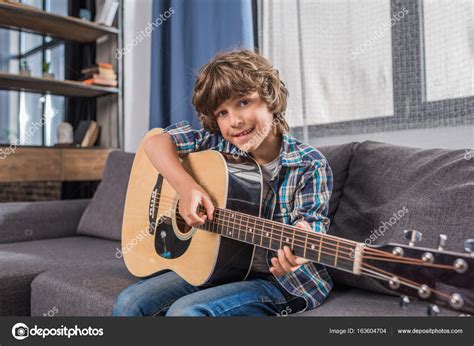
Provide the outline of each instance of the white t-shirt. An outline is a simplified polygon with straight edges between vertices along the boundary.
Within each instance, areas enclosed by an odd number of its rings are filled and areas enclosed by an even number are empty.
[[[268,193],[272,193],[270,189],[269,183],[273,176],[275,172],[279,162],[279,155],[274,160],[266,164],[260,166],[262,171],[263,179],[263,185],[262,204],[266,198]],[[269,269],[266,258],[267,254],[267,249],[256,247],[252,266],[252,270],[260,272],[269,273]]]

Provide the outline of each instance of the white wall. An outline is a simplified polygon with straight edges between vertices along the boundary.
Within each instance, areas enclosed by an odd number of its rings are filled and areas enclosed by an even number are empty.
[[[136,152],[141,139],[145,135],[149,128],[149,106],[150,84],[151,60],[151,36],[144,39],[131,49],[130,53],[126,53],[124,57],[124,149],[128,152]],[[151,21],[152,9],[152,0],[124,0],[124,46],[132,41],[140,30],[144,30],[147,24]]]
[[[314,146],[319,146],[345,143],[354,141],[361,142],[369,140],[399,145],[423,148],[471,149],[474,149],[474,125],[468,125],[464,126],[423,129],[418,129],[368,134],[353,135],[316,138],[312,137],[310,132],[310,144]]]

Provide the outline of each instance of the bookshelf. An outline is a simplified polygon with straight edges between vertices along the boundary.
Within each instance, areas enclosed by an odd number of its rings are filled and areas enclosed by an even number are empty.
[[[14,153],[0,161],[0,183],[60,181],[58,182],[77,182],[101,180],[104,166],[108,155],[111,151],[123,148],[123,61],[115,58],[115,52],[123,46],[123,4],[121,0],[113,26],[111,27],[74,17],[50,13],[37,8],[18,3],[0,0],[0,28],[49,36],[56,40],[72,42],[80,44],[95,44],[96,61],[111,62],[117,75],[118,87],[110,87],[95,85],[87,85],[78,81],[42,78],[4,72],[0,72],[0,89],[79,98],[96,98],[97,123],[101,128],[101,138],[94,148],[70,148],[35,146],[15,146]],[[0,152],[5,153],[12,149],[9,145],[0,145]],[[103,0],[95,0],[98,8]]]
[[[0,27],[19,31],[51,36],[56,39],[85,44],[96,43],[96,60],[112,62],[117,75],[118,87],[111,87],[96,85],[87,85],[77,81],[52,79],[0,72],[0,89],[30,92],[44,94],[48,94],[71,97],[97,98],[97,122],[101,128],[100,147],[123,148],[123,61],[115,58],[116,49],[120,49],[123,43],[122,32],[123,5],[121,0],[117,13],[115,22],[117,27],[110,27],[74,17],[46,12],[37,8],[19,3],[0,0]],[[98,7],[102,0],[96,0]]]
[[[120,31],[116,28],[103,26],[92,22],[69,16],[63,16],[42,11],[37,8],[17,3],[4,2],[0,1],[0,25],[10,29],[21,30],[37,34],[49,35],[55,38],[83,43],[88,43],[93,42],[105,35],[118,35]]]
[[[9,90],[24,91],[36,93],[48,93],[61,96],[84,97],[98,97],[111,94],[117,94],[120,89],[93,85],[86,85],[80,82],[65,80],[64,81],[51,79],[34,77],[0,72],[0,89]]]

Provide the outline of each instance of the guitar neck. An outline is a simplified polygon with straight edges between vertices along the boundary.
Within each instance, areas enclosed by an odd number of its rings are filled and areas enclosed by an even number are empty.
[[[226,209],[216,208],[211,221],[207,220],[200,228],[232,239],[275,251],[286,246],[290,247],[295,255],[321,264],[360,275],[360,267],[363,244],[326,234],[305,230],[281,223],[250,215]]]

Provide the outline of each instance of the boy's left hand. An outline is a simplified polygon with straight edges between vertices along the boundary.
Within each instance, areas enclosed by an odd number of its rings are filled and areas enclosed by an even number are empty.
[[[294,271],[298,269],[302,265],[309,263],[310,261],[300,257],[294,255],[291,250],[288,246],[284,246],[284,248],[278,250],[278,258],[274,257],[271,259],[272,267],[270,268],[270,272],[277,276],[283,275]],[[296,227],[304,229],[311,229],[310,225],[306,221],[302,221],[298,223],[297,222]]]

